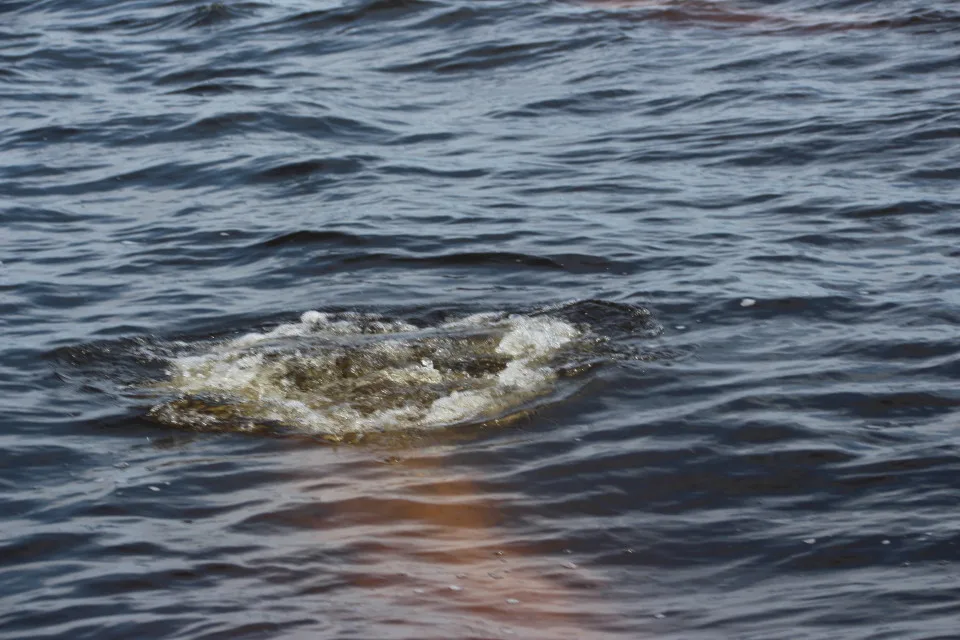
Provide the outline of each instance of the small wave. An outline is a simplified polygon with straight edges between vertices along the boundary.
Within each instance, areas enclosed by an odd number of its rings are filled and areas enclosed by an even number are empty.
[[[197,83],[234,78],[248,78],[269,75],[266,70],[255,67],[229,67],[225,68],[207,67],[199,67],[175,72],[163,75],[152,80],[155,85],[160,86],[179,84]]]
[[[390,73],[406,73],[426,71],[437,73],[461,73],[519,65],[531,65],[545,58],[566,53],[572,48],[580,48],[596,43],[597,37],[563,40],[550,40],[510,43],[492,42],[461,50],[453,50],[445,49],[432,52],[421,59],[413,62],[386,65],[379,70]]]
[[[143,34],[160,31],[173,31],[199,29],[212,29],[225,26],[229,23],[237,20],[256,16],[259,11],[269,5],[257,2],[215,2],[181,10],[176,10],[158,17],[138,18],[130,16],[114,19],[107,24],[107,28],[127,31],[137,34]],[[88,30],[104,30],[104,25],[94,24],[87,26]]]
[[[904,201],[887,204],[868,206],[850,206],[839,210],[838,215],[848,218],[859,219],[884,218],[884,217],[923,214],[936,214],[945,213],[954,207],[948,204],[930,200],[917,200],[915,201]]]
[[[300,230],[273,237],[256,245],[264,247],[276,247],[309,245],[320,244],[324,245],[333,244],[344,246],[358,246],[368,244],[367,240],[363,237],[348,233],[336,231],[320,231]]]
[[[252,91],[257,90],[257,86],[241,83],[224,82],[222,83],[200,83],[183,89],[172,91],[171,94],[181,94],[199,96],[209,96],[222,95],[244,91]]]
[[[278,22],[275,26],[287,32],[291,29],[308,30],[328,29],[333,26],[368,21],[390,20],[414,15],[435,5],[423,0],[373,0],[331,9],[321,9],[302,12]]]
[[[213,116],[204,117],[172,131],[164,136],[168,140],[182,140],[215,137],[255,127],[261,117],[257,112],[238,112],[236,113],[224,113]]]
[[[318,174],[347,174],[360,172],[364,167],[364,162],[359,158],[318,158],[307,160],[290,162],[277,165],[261,171],[256,177],[263,181],[273,182],[299,179]]]
[[[631,264],[596,256],[577,254],[537,255],[508,252],[462,252],[422,256],[401,255],[389,252],[376,252],[342,257],[330,266],[338,269],[345,268],[350,270],[365,269],[373,269],[399,265],[410,268],[487,268],[508,267],[513,271],[521,268],[525,269],[563,271],[570,273],[598,273],[611,272],[624,273],[633,271],[635,267]]]
[[[194,9],[190,19],[186,21],[184,26],[196,28],[197,27],[208,27],[231,20],[237,16],[238,10],[221,2],[215,2],[208,5],[203,5]]]

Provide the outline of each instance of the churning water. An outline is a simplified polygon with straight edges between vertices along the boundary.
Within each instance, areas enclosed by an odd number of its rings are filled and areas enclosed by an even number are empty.
[[[545,402],[577,391],[592,368],[630,356],[626,346],[612,347],[609,336],[596,333],[600,326],[631,327],[637,336],[659,333],[647,310],[590,300],[524,314],[476,313],[423,327],[374,314],[305,312],[297,322],[280,324],[272,329],[219,340],[182,341],[132,340],[66,349],[61,354],[67,377],[72,366],[117,384],[115,394],[154,397],[156,402],[145,415],[167,425],[203,430],[256,431],[318,435],[329,441],[358,440],[372,433],[419,431],[475,423],[495,424],[533,410]],[[599,327],[573,320],[593,314]],[[153,378],[159,365],[164,370],[160,379]]]
[[[946,640],[960,637],[960,434],[960,248],[960,8],[947,0],[293,0],[204,3],[191,0],[0,0],[0,639],[499,638]]]

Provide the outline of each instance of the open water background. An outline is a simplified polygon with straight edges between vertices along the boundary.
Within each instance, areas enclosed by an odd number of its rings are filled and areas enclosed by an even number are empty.
[[[0,21],[0,638],[371,638],[944,639],[960,637],[960,275],[960,5],[944,0],[788,0],[595,4],[554,0],[350,0],[253,2],[2,0]],[[503,427],[476,426],[419,436],[406,445],[328,445],[311,438],[173,430],[145,419],[146,407],[101,382],[130,372],[126,345],[145,340],[191,340],[267,329],[309,310],[358,310],[411,320],[497,310],[520,312],[587,298],[649,309],[663,332],[619,338],[641,357],[605,367],[579,394]],[[95,358],[99,378],[74,364]]]

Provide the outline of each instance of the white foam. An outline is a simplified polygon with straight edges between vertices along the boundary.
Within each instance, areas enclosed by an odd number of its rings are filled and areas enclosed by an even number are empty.
[[[335,435],[410,428],[432,428],[501,416],[550,392],[556,378],[554,358],[584,336],[579,328],[558,318],[481,312],[422,330],[408,323],[366,314],[332,314],[308,310],[297,321],[210,345],[205,351],[171,360],[167,387],[185,398],[214,394],[236,409],[234,414],[220,406],[203,416],[204,403],[188,403],[180,413],[174,400],[153,413],[163,420],[198,426],[210,426],[239,417],[248,422],[274,422],[309,432]],[[275,341],[287,338],[299,338],[294,346]]]
[[[466,316],[461,318],[448,321],[441,325],[441,329],[448,329],[471,328],[482,326],[489,326],[496,323],[506,317],[506,314],[499,312],[483,312]]]
[[[502,386],[522,389],[527,388],[534,388],[545,384],[552,380],[555,374],[551,369],[544,367],[531,367],[528,361],[524,360],[510,361],[497,377],[498,383]]]
[[[511,316],[508,321],[510,325],[510,330],[503,338],[497,350],[502,353],[517,357],[528,357],[541,356],[557,350],[578,336],[580,332],[572,325],[561,320],[545,317],[539,317]]]
[[[473,391],[454,391],[448,395],[440,398],[433,402],[424,416],[423,420],[424,424],[434,424],[441,425],[462,422],[469,418],[482,416],[483,412],[489,410],[492,404],[492,397],[489,392]]]

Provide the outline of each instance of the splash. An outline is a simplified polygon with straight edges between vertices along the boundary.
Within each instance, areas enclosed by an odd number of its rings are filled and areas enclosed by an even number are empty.
[[[171,358],[166,380],[153,384],[155,391],[175,394],[148,411],[151,418],[168,425],[200,429],[255,431],[280,427],[338,439],[347,435],[407,429],[426,429],[501,419],[535,405],[537,401],[558,392],[558,380],[590,368],[605,341],[586,325],[547,315],[481,313],[425,327],[372,314],[348,313],[336,314],[308,311],[298,321],[208,345],[198,352]]]
[[[659,327],[644,308],[592,299],[519,313],[489,312],[455,316],[438,313],[401,319],[372,313],[307,311],[296,320],[239,336],[169,341],[148,336],[65,348],[56,357],[70,367],[61,373],[68,380],[79,370],[86,386],[139,403],[147,402],[146,417],[163,425],[194,430],[308,434],[335,441],[360,439],[378,433],[407,433],[468,424],[502,423],[530,413],[547,404],[563,400],[583,388],[597,368],[612,361],[641,356],[628,346],[630,340],[658,334]]]

